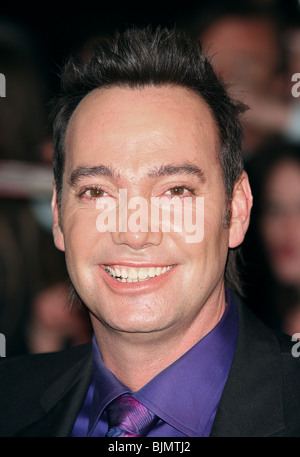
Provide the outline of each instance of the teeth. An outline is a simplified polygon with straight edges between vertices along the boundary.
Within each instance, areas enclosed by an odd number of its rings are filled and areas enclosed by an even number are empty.
[[[138,273],[136,269],[132,268],[130,268],[129,271],[129,276],[128,274],[129,279],[132,279],[133,280],[138,278]],[[116,276],[118,276],[117,274]]]
[[[122,268],[121,273],[121,275],[120,275],[123,279],[127,279],[128,278],[128,274],[125,268]]]
[[[155,273],[156,269],[154,267],[150,267],[149,269],[149,273],[148,273],[150,278],[155,277]]]
[[[132,267],[128,268],[124,267],[116,267],[106,266],[105,268],[108,274],[109,274],[116,279],[122,282],[137,282],[144,281],[159,275],[163,274],[170,269],[174,266],[154,267],[142,267],[137,269]]]
[[[138,278],[139,280],[143,280],[147,279],[149,275],[147,270],[149,269],[144,268],[140,268],[138,272]]]

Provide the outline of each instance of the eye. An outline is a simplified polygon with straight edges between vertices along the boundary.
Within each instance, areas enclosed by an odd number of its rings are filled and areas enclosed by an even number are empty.
[[[182,186],[177,186],[168,190],[166,193],[172,196],[177,196],[179,197],[185,195],[189,195],[193,194],[193,190]]]
[[[86,188],[80,192],[80,197],[85,197],[91,199],[95,199],[103,197],[107,195],[107,194],[102,188],[98,187],[93,187],[89,188]]]
[[[98,188],[93,188],[88,191],[89,196],[93,198],[103,197],[105,193],[102,189]]]

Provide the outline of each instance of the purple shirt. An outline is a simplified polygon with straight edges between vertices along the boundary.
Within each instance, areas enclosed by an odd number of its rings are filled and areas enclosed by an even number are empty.
[[[84,437],[104,437],[108,428],[105,409],[110,402],[121,394],[129,393],[161,418],[147,436],[152,437],[205,437],[209,436],[224,386],[225,386],[235,350],[238,330],[238,310],[230,291],[226,288],[226,300],[227,306],[221,320],[212,330],[181,357],[157,375],[139,390],[133,393],[115,377],[112,372],[104,364],[94,336],[92,345],[94,366],[94,377],[73,428],[71,436]]]

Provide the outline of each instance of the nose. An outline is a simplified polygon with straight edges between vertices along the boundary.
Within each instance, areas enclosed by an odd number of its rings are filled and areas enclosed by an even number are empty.
[[[120,218],[120,214],[119,217],[117,231],[111,232],[111,236],[114,243],[118,245],[126,245],[135,250],[139,250],[151,246],[158,246],[162,241],[163,234],[160,228],[156,226],[151,227],[151,214],[149,213],[148,206],[144,207],[140,206],[139,210],[127,208]]]
[[[161,242],[162,238],[162,233],[160,232],[155,233],[151,232],[141,232],[143,231],[133,232],[129,230],[125,232],[116,231],[111,233],[112,238],[115,244],[120,245],[124,244],[130,247],[135,250],[143,249],[152,245],[158,246]]]

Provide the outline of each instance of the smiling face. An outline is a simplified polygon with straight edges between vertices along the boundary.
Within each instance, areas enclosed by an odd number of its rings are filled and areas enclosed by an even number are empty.
[[[218,134],[212,115],[200,97],[185,88],[164,86],[133,89],[116,87],[95,90],[84,98],[73,114],[67,129],[65,144],[66,159],[65,163],[60,225],[55,194],[53,200],[55,246],[65,251],[68,270],[74,287],[90,311],[94,328],[134,333],[189,332],[192,328],[213,327],[220,318],[225,307],[223,278],[228,246],[234,247],[241,242],[240,230],[225,228],[226,199],[221,169],[217,154]],[[127,192],[127,201],[136,197],[148,202],[154,197],[165,197],[178,203],[190,198],[195,216],[196,197],[204,197],[204,237],[200,243],[187,243],[185,226],[181,232],[129,230],[100,233],[96,226],[100,205],[110,198],[118,208],[120,189]],[[128,209],[128,220],[133,211]]]
[[[284,284],[299,287],[300,283],[300,166],[296,161],[290,160],[284,160],[276,164],[270,172],[266,180],[261,225],[261,230],[263,239],[272,269],[277,279]]]

